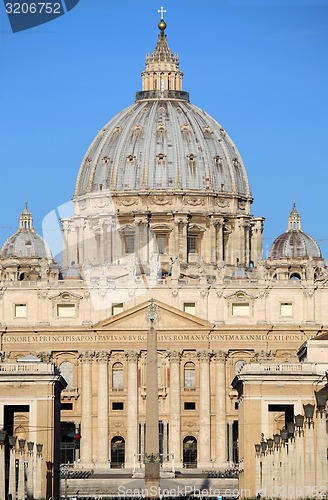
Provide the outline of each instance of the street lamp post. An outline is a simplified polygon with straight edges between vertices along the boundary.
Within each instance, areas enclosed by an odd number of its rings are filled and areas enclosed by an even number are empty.
[[[17,437],[15,436],[9,436],[10,452],[10,457],[9,478],[9,495],[13,499],[17,498],[16,497],[16,469],[15,465],[16,453],[16,445]]]
[[[28,468],[27,489],[27,500],[33,500],[33,475],[34,469],[33,471],[34,465],[34,455],[33,450],[34,446],[34,442],[29,441],[28,443],[27,441],[28,453]]]
[[[25,500],[25,480],[24,459],[24,451],[26,439],[20,439],[18,440],[19,446],[19,464],[18,485],[18,500]]]
[[[36,447],[37,452],[36,461],[36,472],[35,491],[34,493],[35,499],[40,499],[42,496],[42,452],[43,444],[37,442]]]

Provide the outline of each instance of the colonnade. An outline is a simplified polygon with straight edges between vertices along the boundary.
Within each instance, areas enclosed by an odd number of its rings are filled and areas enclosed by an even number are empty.
[[[181,263],[188,263],[187,237],[192,235],[197,237],[197,254],[202,257],[204,263],[214,265],[218,262],[224,262],[229,265],[244,265],[248,266],[251,260],[256,264],[261,253],[261,233],[262,221],[257,219],[252,220],[248,217],[242,218],[225,218],[219,215],[197,216],[176,213],[163,224],[163,219],[157,221],[155,217],[151,219],[146,215],[134,216],[129,223],[121,223],[118,217],[114,215],[100,218],[91,222],[86,219],[77,219],[65,220],[63,224],[64,243],[63,260],[63,268],[69,267],[74,262],[85,267],[105,264],[116,264],[121,261],[124,256],[128,255],[124,239],[128,233],[134,240],[134,251],[142,263],[148,262],[154,246],[153,240],[156,235],[156,227],[161,224],[161,234],[167,234],[167,252],[171,257],[178,256]]]
[[[183,467],[183,438],[193,433],[197,441],[197,468],[215,468],[226,467],[228,454],[227,445],[226,399],[226,354],[220,351],[215,352],[207,350],[195,351],[193,359],[198,359],[199,387],[199,396],[195,396],[198,402],[192,417],[194,423],[192,431],[183,426],[183,410],[182,399],[184,388],[182,363],[189,360],[181,351],[173,350],[167,352],[168,363],[167,367],[169,375],[167,379],[168,395],[168,403],[159,418],[163,423],[163,454],[166,461],[168,453],[174,456],[175,468]],[[109,468],[110,460],[110,425],[112,416],[109,403],[111,387],[109,381],[109,369],[110,353],[105,352],[85,352],[80,355],[81,369],[81,443],[80,466],[85,467]],[[140,412],[139,388],[140,384],[140,352],[131,350],[120,353],[120,360],[125,361],[127,385],[120,394],[120,399],[124,398],[124,415],[122,412],[122,422],[127,422],[117,431],[125,440],[125,466],[129,468],[134,467],[136,460],[142,454],[145,431],[145,415]],[[96,388],[93,379],[96,375],[97,380]],[[93,362],[97,364],[96,371],[92,366]],[[210,400],[215,394],[214,405]],[[215,371],[211,380],[211,370]],[[117,413],[113,419],[117,420]]]

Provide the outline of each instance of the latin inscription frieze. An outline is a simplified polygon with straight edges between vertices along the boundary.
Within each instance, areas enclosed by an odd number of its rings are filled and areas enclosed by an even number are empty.
[[[301,343],[309,337],[304,334],[298,333],[293,334],[275,333],[270,332],[269,334],[257,333],[220,333],[212,332],[211,334],[201,333],[171,333],[158,333],[157,340],[160,343],[183,342],[203,342],[207,341],[214,342],[296,342]],[[94,334],[60,334],[8,335],[4,335],[2,343],[6,344],[39,343],[45,344],[48,343],[92,343],[96,342],[127,343],[147,343],[147,333],[114,333],[98,334]]]

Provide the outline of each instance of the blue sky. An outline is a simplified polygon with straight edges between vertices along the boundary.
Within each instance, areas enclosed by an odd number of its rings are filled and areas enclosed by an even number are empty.
[[[273,239],[286,229],[288,215],[295,200],[302,217],[303,229],[319,242],[324,257],[328,258],[327,185],[328,158],[326,150],[328,131],[328,0],[167,0],[163,4],[166,9],[167,35],[171,50],[179,54],[180,66],[184,73],[184,90],[189,91],[192,102],[212,115],[227,131],[240,151],[246,166],[254,199],[252,214],[266,217],[263,247],[268,248]],[[134,102],[135,92],[141,89],[141,74],[147,52],[152,52],[157,40],[160,1],[148,0],[81,0],[77,6],[59,19],[30,30],[12,34],[1,2],[0,9],[0,152],[1,178],[0,217],[0,244],[15,231],[26,198],[34,217],[35,228],[41,228],[45,215],[72,198],[77,174],[83,155],[99,129],[119,111]]]

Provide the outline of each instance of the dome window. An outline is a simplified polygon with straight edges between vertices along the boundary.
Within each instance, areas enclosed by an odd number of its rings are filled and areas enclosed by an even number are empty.
[[[211,139],[213,138],[212,133],[212,131],[210,127],[209,126],[205,126],[203,130],[205,138],[207,139]]]
[[[102,159],[103,164],[105,165],[109,163],[110,159],[110,158],[106,156],[105,155]]]
[[[133,137],[134,139],[138,139],[141,136],[142,128],[140,125],[136,125],[133,130]]]
[[[166,130],[165,124],[161,123],[157,126],[157,136],[163,136],[165,134]]]
[[[156,155],[157,164],[160,165],[165,165],[166,163],[166,155],[162,153]]]
[[[121,133],[122,129],[122,128],[118,126],[119,127],[115,127],[114,132],[113,130],[112,140],[116,140]]]
[[[136,161],[136,157],[132,155],[130,155],[125,159],[127,160],[127,164],[130,165],[135,165]]]
[[[192,174],[196,175],[196,156],[192,154],[191,154],[187,156],[188,160],[188,164]]]
[[[214,159],[215,166],[218,168],[222,168],[222,158],[219,156],[215,156]]]

